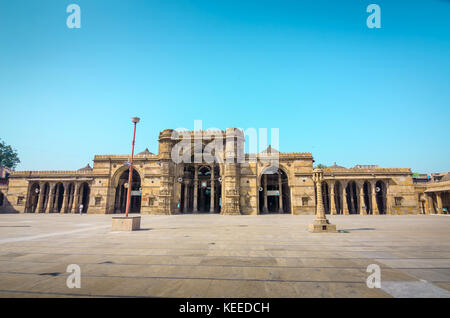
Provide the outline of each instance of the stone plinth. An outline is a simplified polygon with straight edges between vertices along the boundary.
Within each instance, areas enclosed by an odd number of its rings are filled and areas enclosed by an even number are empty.
[[[315,219],[313,224],[309,224],[308,228],[309,232],[316,233],[327,233],[325,232],[331,233],[335,233],[337,232],[336,227],[336,225],[332,224],[331,225],[327,219]]]
[[[130,216],[126,217],[113,217],[112,220],[112,227],[111,231],[132,231],[139,230],[140,228],[141,217],[139,216]]]

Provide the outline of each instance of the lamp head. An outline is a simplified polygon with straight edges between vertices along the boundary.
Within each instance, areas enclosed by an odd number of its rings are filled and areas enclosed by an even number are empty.
[[[139,123],[140,119],[139,117],[132,117],[132,122],[136,124]]]

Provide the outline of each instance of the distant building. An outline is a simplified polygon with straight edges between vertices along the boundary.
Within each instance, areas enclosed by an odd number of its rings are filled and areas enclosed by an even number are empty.
[[[422,174],[413,174],[413,179],[419,202],[419,206],[421,214],[447,213],[450,209],[450,172],[446,172],[442,173]]]

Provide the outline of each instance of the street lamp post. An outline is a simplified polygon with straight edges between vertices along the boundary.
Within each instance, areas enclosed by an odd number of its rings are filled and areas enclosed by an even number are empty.
[[[134,150],[135,142],[136,126],[140,119],[139,117],[134,117],[133,116],[132,121],[134,124],[134,128],[132,144],[132,149],[130,163],[129,173],[128,184],[127,194],[126,211],[126,215],[124,216],[128,217],[130,202],[131,192],[131,188],[133,169],[133,162]]]

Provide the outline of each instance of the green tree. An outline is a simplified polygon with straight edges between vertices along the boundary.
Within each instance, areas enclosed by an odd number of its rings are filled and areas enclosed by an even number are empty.
[[[323,169],[327,168],[327,166],[323,164],[318,164],[316,167],[316,168]]]
[[[6,145],[4,141],[0,139],[0,166],[7,167],[11,169],[14,169],[20,161],[16,150],[13,149],[10,145]]]

